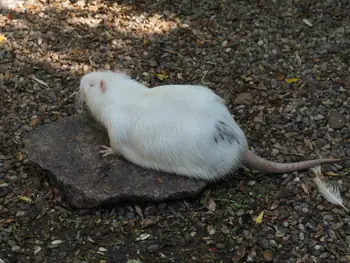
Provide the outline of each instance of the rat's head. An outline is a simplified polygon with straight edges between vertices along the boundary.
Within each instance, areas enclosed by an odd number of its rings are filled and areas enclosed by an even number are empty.
[[[80,85],[77,100],[77,108],[80,109],[82,108],[84,102],[90,107],[99,105],[111,94],[108,94],[109,89],[107,87],[107,82],[112,78],[114,74],[119,74],[118,72],[106,71],[99,71],[97,72],[91,72],[86,74],[82,77],[80,81]]]
[[[133,80],[128,76],[122,72],[117,70],[118,71],[97,71],[88,73],[83,76],[80,81],[80,86],[78,95],[76,101],[76,106],[78,110],[82,110],[83,103],[85,102],[90,110],[90,111],[95,112],[103,112],[107,108],[112,105],[118,105],[118,100],[123,101],[127,99],[132,100],[132,94],[137,94],[140,90],[147,89],[147,87],[138,82]]]
[[[109,101],[113,100],[113,95],[115,95],[115,87],[113,89],[114,75],[119,75],[119,72],[105,71],[98,71],[92,72],[86,74],[81,78],[80,83],[79,90],[78,94],[76,98],[76,107],[79,113],[83,110],[83,106],[84,102],[85,102],[90,112],[95,119],[103,123],[106,112],[106,110],[109,106]]]

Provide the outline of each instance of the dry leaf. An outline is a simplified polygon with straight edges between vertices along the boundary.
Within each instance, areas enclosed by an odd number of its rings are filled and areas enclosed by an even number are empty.
[[[107,252],[107,249],[103,247],[99,247],[98,250],[98,251],[103,252]]]
[[[13,17],[12,13],[8,13],[7,18],[7,19],[11,21],[12,19],[13,21]]]
[[[277,200],[273,201],[273,203],[271,205],[270,210],[272,210],[276,209],[279,205],[279,201]]]
[[[205,42],[199,39],[196,40],[196,45],[203,45],[204,43]]]
[[[263,256],[266,262],[267,261],[272,261],[273,259],[273,254],[271,250],[265,250],[263,254]]]
[[[48,88],[50,88],[48,84],[45,82],[33,76],[30,76],[28,77],[34,80],[40,84],[46,86]]]
[[[309,19],[304,18],[302,19],[305,24],[311,27],[314,25],[308,20]]]
[[[34,255],[36,255],[43,249],[39,246],[35,246],[34,249]]]
[[[147,219],[143,219],[141,222],[141,223],[142,228],[144,228],[155,224],[156,222],[156,220],[151,220],[153,219],[145,218]]]
[[[216,231],[215,230],[211,225],[208,225],[207,228],[208,233],[210,236],[215,234]]]
[[[137,205],[135,205],[136,212],[138,213],[141,218],[142,221],[144,219],[141,208]]]
[[[246,76],[242,75],[241,77],[245,82],[249,82],[253,80],[254,79],[250,76]]]
[[[276,79],[280,81],[284,80],[284,78],[285,78],[283,74],[279,73],[277,73]]]
[[[33,202],[31,198],[24,196],[18,196],[18,200],[19,199],[28,203],[32,203]]]
[[[52,240],[52,245],[58,245],[64,242],[61,240],[54,240],[53,242]]]
[[[27,5],[26,8],[30,10],[34,10],[38,8],[38,6],[34,5]]]
[[[161,177],[159,176],[157,176],[157,179],[158,183],[163,184],[163,181]]]
[[[142,241],[148,239],[151,235],[147,233],[143,233],[145,234],[141,234],[138,238],[137,236],[136,241]]]
[[[301,79],[297,78],[288,78],[284,80],[288,83],[294,83],[299,81]]]
[[[308,187],[303,183],[302,182],[301,186],[304,192],[309,196],[310,194]]]
[[[214,200],[213,199],[209,199],[207,206],[207,209],[211,211],[211,212],[215,212],[216,208],[216,204]]]
[[[63,99],[60,95],[57,100],[58,100],[58,104],[61,105],[63,100]]]
[[[226,209],[231,216],[235,216],[235,212],[233,211],[232,207],[228,206],[227,209]]]
[[[341,174],[338,174],[331,171],[327,172],[326,171],[325,175],[332,176],[341,176]]]
[[[87,239],[89,242],[94,243],[96,242],[89,236],[88,235]]]
[[[160,73],[156,74],[157,78],[161,80],[168,79],[169,77],[166,73],[162,72],[164,73]]]
[[[9,218],[7,219],[2,219],[0,220],[0,224],[7,224],[12,222],[16,220],[15,219]]]
[[[32,127],[36,126],[40,121],[42,119],[39,117],[36,118],[31,120],[30,125]]]
[[[71,53],[74,55],[82,55],[86,52],[83,50],[78,49],[75,49],[71,50]]]
[[[13,76],[11,72],[9,71],[8,70],[5,74],[5,79],[10,80]]]
[[[148,39],[144,39],[143,42],[144,45],[148,45],[150,42],[150,40]]]
[[[243,245],[241,245],[237,248],[236,246],[236,252],[235,256],[232,257],[232,262],[235,263],[239,262],[245,255],[246,253],[246,247]]]
[[[256,219],[256,223],[262,223],[262,220],[264,215],[264,211],[262,211]]]
[[[19,152],[17,153],[19,161],[23,160],[23,156],[21,152]]]
[[[311,141],[307,139],[304,139],[304,143],[306,147],[312,151],[313,151],[313,145]]]

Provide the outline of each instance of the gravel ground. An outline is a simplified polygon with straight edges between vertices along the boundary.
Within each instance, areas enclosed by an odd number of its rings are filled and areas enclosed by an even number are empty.
[[[52,189],[41,172],[36,170],[28,163],[21,139],[28,131],[75,113],[74,97],[81,75],[92,70],[119,67],[149,86],[170,83],[204,83],[228,100],[233,114],[248,136],[252,148],[262,156],[279,161],[293,161],[331,156],[344,157],[350,155],[349,125],[350,97],[349,59],[350,55],[349,1],[304,0],[294,1],[259,0],[249,1],[210,0],[134,1],[103,2],[91,0],[86,4],[82,1],[29,1],[25,6],[12,11],[2,11],[0,18],[0,71],[1,75],[0,102],[0,262],[78,262],[292,262],[350,262],[350,232],[349,217],[344,210],[325,201],[318,193],[308,172],[303,172],[272,176],[243,169],[230,180],[210,187],[198,199],[157,204],[124,204],[92,210],[74,210],[69,207],[56,189]],[[323,171],[331,171],[329,179],[339,185],[346,206],[350,202],[349,180],[346,175],[350,162],[348,158],[337,165],[323,167]],[[255,219],[264,210],[262,223],[256,223]]]

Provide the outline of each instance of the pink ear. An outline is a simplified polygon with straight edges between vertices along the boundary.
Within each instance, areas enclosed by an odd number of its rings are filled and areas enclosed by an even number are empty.
[[[112,71],[115,73],[120,73],[120,70],[117,68]]]
[[[102,93],[105,93],[107,89],[106,83],[102,80],[100,82],[100,89]]]

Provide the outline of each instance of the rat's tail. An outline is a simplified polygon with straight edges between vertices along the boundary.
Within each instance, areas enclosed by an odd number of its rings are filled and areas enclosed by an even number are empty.
[[[246,166],[250,168],[255,169],[262,172],[277,173],[286,173],[300,170],[304,170],[318,165],[335,163],[340,161],[342,159],[318,159],[306,161],[291,163],[279,163],[267,160],[260,157],[251,151],[247,150],[243,156],[243,161]]]

